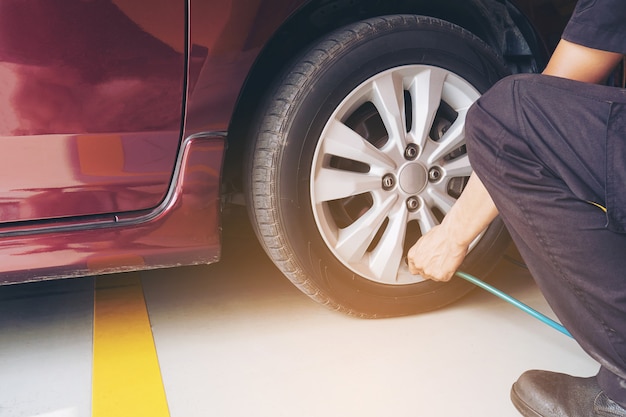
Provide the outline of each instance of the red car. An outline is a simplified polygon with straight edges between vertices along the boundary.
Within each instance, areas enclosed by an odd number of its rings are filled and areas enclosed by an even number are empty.
[[[245,202],[260,242],[280,270],[309,296],[330,307],[356,316],[375,317],[416,313],[447,304],[468,292],[471,285],[460,280],[443,285],[409,274],[403,258],[416,239],[443,218],[461,192],[471,171],[464,144],[464,115],[473,100],[508,73],[541,71],[574,5],[575,1],[550,0],[157,0],[0,0],[0,280],[2,284],[213,262],[220,260],[220,218],[223,206]],[[509,240],[501,222],[496,220],[473,245],[463,270],[482,275],[500,258]]]

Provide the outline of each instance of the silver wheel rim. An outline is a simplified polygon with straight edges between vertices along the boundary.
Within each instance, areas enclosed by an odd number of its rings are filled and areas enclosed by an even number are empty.
[[[423,281],[422,277],[410,274],[404,260],[407,248],[413,244],[415,239],[437,225],[454,204],[472,171],[465,148],[464,124],[466,112],[480,94],[471,84],[448,70],[433,66],[413,65],[394,68],[376,75],[355,88],[338,106],[324,128],[314,154],[310,187],[312,207],[317,227],[327,246],[338,260],[354,273],[374,282],[395,285],[404,285]],[[471,247],[479,241],[480,235]]]

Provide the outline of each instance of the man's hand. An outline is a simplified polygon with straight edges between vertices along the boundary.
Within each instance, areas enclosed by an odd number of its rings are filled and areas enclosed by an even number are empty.
[[[439,281],[449,281],[461,264],[467,253],[470,244],[489,224],[497,215],[497,210],[494,204],[479,178],[473,173],[464,191],[440,224],[434,227],[417,241],[409,251],[407,257],[408,266],[411,273],[420,275],[424,278]]]
[[[466,256],[469,246],[458,243],[442,225],[439,225],[434,227],[414,244],[409,251],[407,257],[408,266],[411,273],[420,275],[424,278],[436,281],[449,281],[452,277]]]

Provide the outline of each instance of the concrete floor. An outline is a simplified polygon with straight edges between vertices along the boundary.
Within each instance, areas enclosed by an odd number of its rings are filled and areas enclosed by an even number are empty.
[[[379,320],[354,319],[325,309],[301,294],[272,266],[245,228],[228,234],[223,261],[214,265],[143,272],[142,282],[171,417],[327,417],[342,416],[505,417],[518,415],[509,401],[510,384],[527,368],[549,369],[579,375],[592,375],[598,368],[572,340],[479,288],[458,303],[438,311],[409,317]],[[0,288],[0,417],[79,417],[91,415],[91,364],[93,297],[93,277]],[[552,314],[525,269],[505,260],[494,272],[494,285],[548,315]]]

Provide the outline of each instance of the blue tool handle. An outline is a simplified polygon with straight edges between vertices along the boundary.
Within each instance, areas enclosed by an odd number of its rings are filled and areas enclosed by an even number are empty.
[[[542,314],[516,299],[488,284],[469,274],[459,271],[454,274],[480,287],[504,300],[541,321],[546,324],[564,334],[570,337],[573,337],[565,327],[546,316]]]

